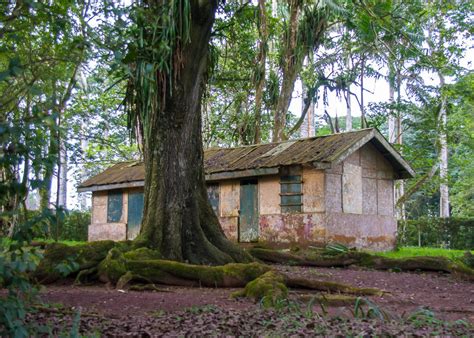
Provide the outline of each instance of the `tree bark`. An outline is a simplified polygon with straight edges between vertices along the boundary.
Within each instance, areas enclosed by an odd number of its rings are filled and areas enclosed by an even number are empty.
[[[296,124],[292,128],[288,133],[289,138],[296,130],[300,130],[300,137],[302,138],[315,136],[314,117],[314,104],[313,100],[316,92],[313,88],[308,88],[302,81],[302,112],[300,117]]]
[[[265,73],[267,48],[268,32],[267,33],[266,15],[265,0],[259,0],[258,4],[259,10],[259,35],[260,39],[259,44],[259,51],[257,63],[257,67],[255,79],[256,80],[255,103],[255,128],[253,144],[257,144],[261,142],[261,130],[260,125],[261,121],[262,103],[263,93],[265,81]]]
[[[288,30],[285,43],[284,54],[282,60],[282,82],[277,104],[274,114],[274,126],[272,140],[275,142],[280,141],[284,139],[284,131],[286,124],[286,115],[291,101],[291,97],[298,72],[302,65],[303,58],[297,56],[296,49],[297,48],[299,20],[301,8],[301,3],[296,0],[292,1],[289,1],[289,9],[290,13]]]
[[[361,127],[362,129],[367,128],[366,118],[365,117],[364,96],[364,75],[366,60],[365,55],[361,55],[361,64],[360,85],[360,100],[361,120]]]
[[[58,197],[58,206],[60,207],[67,208],[67,173],[68,169],[67,156],[67,151],[65,141],[62,137],[60,141],[59,152],[59,168],[60,166],[59,174]]]
[[[445,95],[441,92],[441,104],[440,108],[438,125],[439,135],[439,143],[440,147],[439,158],[440,171],[439,169],[440,181],[440,218],[446,218],[450,217],[449,202],[448,172],[448,156],[447,133],[447,120],[446,103],[446,99]],[[440,80],[440,87],[441,91],[442,91],[445,84],[445,80],[443,75],[438,71],[438,75]]]
[[[396,122],[395,113],[393,107],[395,103],[395,71],[392,62],[394,61],[389,59],[389,76],[388,74],[389,82],[389,102],[392,107],[390,109],[388,119],[388,138],[390,143],[396,143]]]
[[[351,97],[350,86],[350,82],[347,82],[347,87],[345,91],[346,111],[346,116],[345,131],[352,131],[353,127],[352,120],[352,106]],[[347,70],[349,70],[350,66],[350,50],[348,47],[348,52],[345,56],[345,65]]]
[[[238,261],[250,261],[251,257],[226,238],[208,201],[204,177],[201,126],[201,99],[203,79],[206,68],[208,48],[217,2],[191,1],[190,41],[181,46],[182,57],[179,72],[179,77],[172,85],[172,90],[168,87],[165,94],[164,109],[153,108],[157,111],[150,111],[150,136],[144,139],[145,184],[144,191],[144,215],[140,233],[135,242],[135,246],[146,246],[157,250],[167,259],[190,262],[196,264],[222,264]]]

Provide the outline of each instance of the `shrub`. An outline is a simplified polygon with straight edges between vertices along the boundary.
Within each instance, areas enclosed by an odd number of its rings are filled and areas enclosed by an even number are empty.
[[[58,209],[57,216],[35,233],[35,237],[39,238],[74,241],[87,241],[88,231],[88,226],[90,223],[91,214],[87,211],[83,211],[75,210],[69,211]],[[32,214],[36,212],[29,212]]]
[[[421,246],[442,247],[452,249],[465,249],[470,250],[474,249],[474,218],[420,218],[415,220],[399,221],[398,228],[398,235],[399,245],[404,246]]]

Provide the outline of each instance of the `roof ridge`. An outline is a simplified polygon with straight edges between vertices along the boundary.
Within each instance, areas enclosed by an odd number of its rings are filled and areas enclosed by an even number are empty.
[[[299,141],[304,140],[308,140],[320,138],[324,138],[333,136],[346,134],[353,133],[360,133],[364,131],[374,130],[378,130],[376,128],[372,127],[368,128],[366,128],[355,130],[341,132],[324,135],[316,136],[301,138],[291,139],[282,141],[263,143],[252,144],[248,145],[244,145],[232,147],[211,147],[203,150],[205,151],[216,150],[231,150],[241,148],[252,147],[256,147],[264,145],[283,144],[283,143]]]

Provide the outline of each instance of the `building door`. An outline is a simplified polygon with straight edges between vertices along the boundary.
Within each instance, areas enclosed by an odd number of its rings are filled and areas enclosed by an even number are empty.
[[[253,242],[258,241],[259,231],[258,197],[257,180],[243,180],[240,185],[240,201],[239,224],[239,242]]]
[[[128,194],[128,211],[127,234],[127,239],[131,240],[135,238],[139,234],[141,222],[143,216],[144,196],[143,192],[133,192]]]

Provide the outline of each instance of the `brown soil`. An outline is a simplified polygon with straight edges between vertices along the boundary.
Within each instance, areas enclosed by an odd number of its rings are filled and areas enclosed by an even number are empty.
[[[410,273],[367,270],[356,268],[341,269],[329,268],[295,267],[281,265],[276,267],[281,271],[289,275],[335,281],[361,287],[373,287],[388,291],[390,293],[382,297],[371,297],[371,300],[382,308],[392,313],[401,315],[410,313],[422,307],[434,311],[438,317],[449,320],[467,319],[474,323],[474,283],[457,279],[447,274],[435,273]]]
[[[57,305],[61,304],[67,307],[81,308],[85,312],[98,314],[113,318],[150,314],[161,312],[173,312],[185,309],[210,305],[225,307],[231,309],[244,309],[258,306],[246,299],[231,300],[230,294],[238,289],[210,288],[163,287],[164,292],[146,291],[128,291],[112,289],[101,285],[95,286],[65,286],[51,285],[44,288],[40,295],[41,300],[46,303]]]
[[[31,322],[46,324],[53,328],[52,335],[62,334],[71,328],[75,312],[81,311],[80,332],[84,334],[96,332],[107,335],[159,336],[164,335],[269,335],[310,334],[333,335],[395,335],[404,334],[425,335],[429,334],[448,335],[474,335],[474,284],[455,279],[448,275],[433,273],[400,273],[364,270],[352,268],[346,269],[310,268],[285,266],[275,267],[288,275],[336,281],[364,287],[377,287],[390,292],[382,297],[370,297],[371,301],[388,316],[383,320],[354,318],[354,305],[335,307],[324,307],[316,302],[308,315],[308,305],[296,302],[303,290],[291,291],[290,298],[294,304],[300,304],[297,310],[287,305],[275,310],[263,310],[260,306],[247,299],[234,300],[229,296],[236,289],[165,287],[163,292],[120,291],[101,285],[95,286],[49,285],[39,293],[43,302],[53,305],[53,310],[39,312],[30,317]],[[424,316],[419,320],[409,319],[409,314],[423,307],[434,312],[437,319]],[[449,324],[438,322],[437,318],[452,322],[463,318],[464,323]]]

